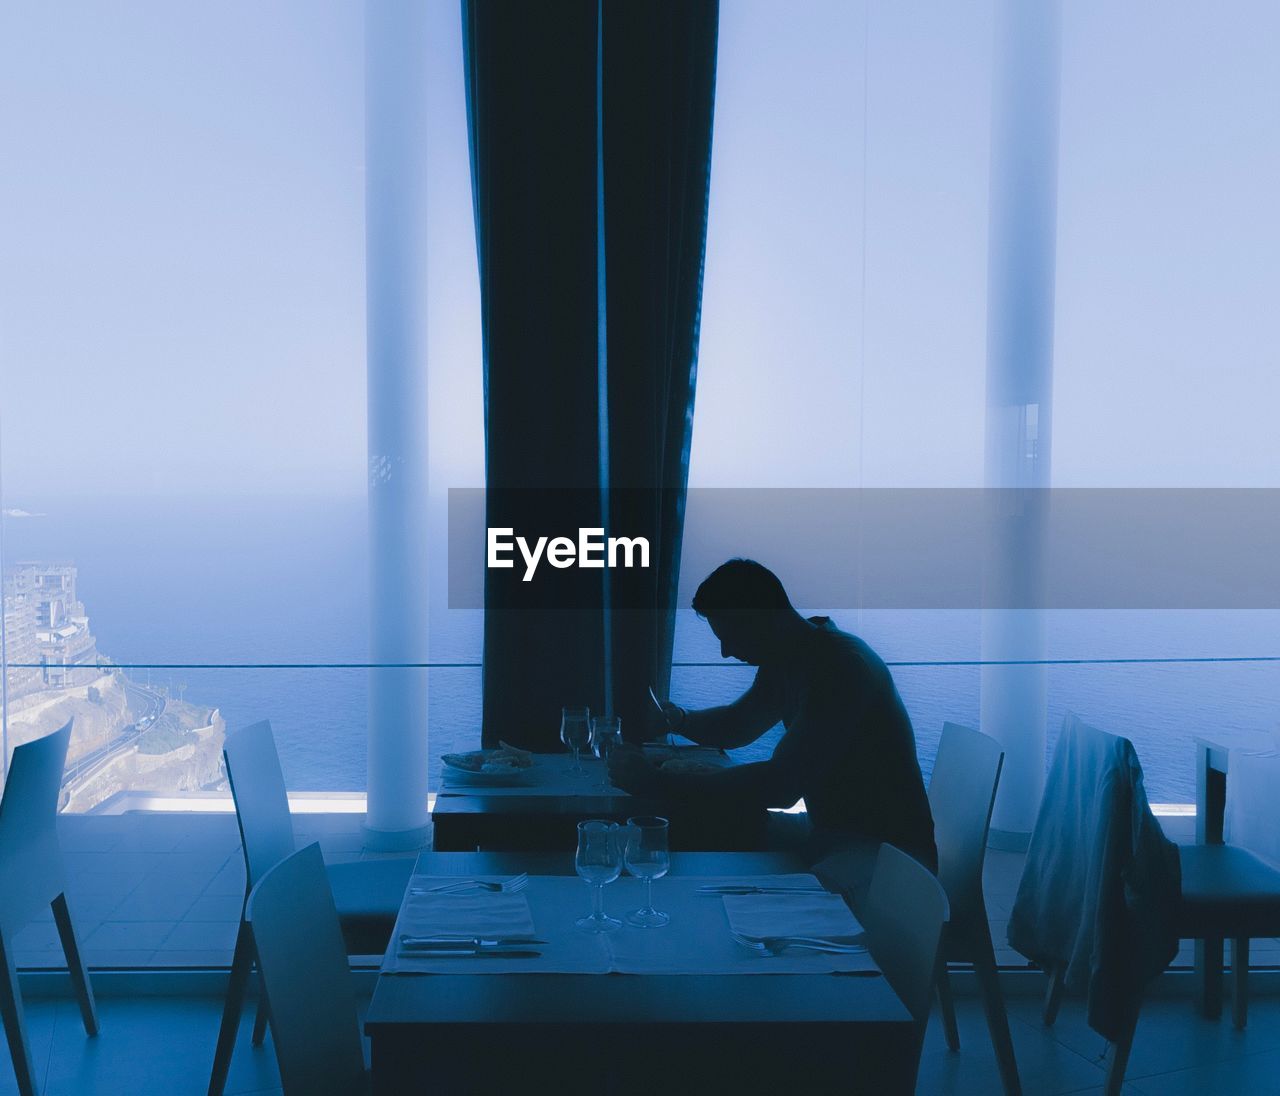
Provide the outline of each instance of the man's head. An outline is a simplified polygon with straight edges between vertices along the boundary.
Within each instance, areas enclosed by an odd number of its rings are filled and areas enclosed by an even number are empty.
[[[775,574],[757,562],[746,559],[732,559],[717,568],[698,587],[692,603],[696,613],[705,619],[721,643],[722,656],[757,665],[769,660],[776,654],[781,638],[798,619],[784,588]]]

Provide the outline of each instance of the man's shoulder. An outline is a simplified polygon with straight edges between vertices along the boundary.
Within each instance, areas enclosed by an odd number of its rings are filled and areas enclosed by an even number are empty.
[[[874,650],[860,637],[840,629],[830,617],[814,617],[809,620],[815,626],[813,652],[813,661],[817,666],[837,668],[847,673],[877,674],[887,672],[884,662]]]
[[[861,637],[841,629],[831,617],[809,617],[810,623],[815,626],[815,645],[818,650],[832,652],[861,657],[868,657],[875,662],[880,662],[879,656]]]

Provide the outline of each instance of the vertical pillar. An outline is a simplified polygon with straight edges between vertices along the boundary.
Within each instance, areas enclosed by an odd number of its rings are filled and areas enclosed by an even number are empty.
[[[1056,231],[1060,0],[997,0],[993,83],[989,231],[987,391],[985,481],[991,492],[987,606],[1017,606],[984,609],[982,624],[983,661],[1026,661],[1044,658],[1044,621],[1039,609],[1050,462]],[[992,845],[1009,848],[1026,847],[1044,787],[1047,674],[1045,666],[984,665],[981,680],[981,729],[1002,744],[1006,757],[992,824]]]
[[[428,642],[427,443],[427,263],[426,236],[427,6],[417,0],[368,0],[366,7],[366,262],[370,576],[371,609],[368,750],[366,844],[378,849],[404,849],[422,846],[428,834],[427,670],[402,668],[404,663],[426,663]]]

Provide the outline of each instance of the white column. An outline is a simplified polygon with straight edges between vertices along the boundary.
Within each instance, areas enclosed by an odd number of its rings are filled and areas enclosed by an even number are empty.
[[[418,0],[367,0],[366,9],[366,250],[371,660],[377,666],[426,662],[428,647],[427,436],[427,331],[426,168],[427,6]],[[422,846],[428,834],[427,671],[423,669],[373,668],[369,680],[366,845],[383,850]]]
[[[997,0],[992,112],[989,241],[986,485],[995,488],[1047,488],[1050,483],[1051,425],[1056,228],[1060,0]],[[1006,757],[992,824],[992,845],[1011,848],[1026,847],[1044,787],[1047,673],[1044,666],[983,666],[981,681],[981,729],[1002,743]],[[1019,605],[1035,605],[1041,583],[1046,501],[1042,492],[1005,496],[992,507],[988,588],[997,603],[1003,595]],[[1032,660],[1044,658],[1043,614],[1034,608],[984,610],[982,626],[983,660]]]

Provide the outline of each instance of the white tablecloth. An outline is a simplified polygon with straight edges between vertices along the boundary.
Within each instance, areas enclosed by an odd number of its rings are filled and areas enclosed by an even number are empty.
[[[382,970],[386,974],[473,973],[772,974],[871,972],[878,970],[868,953],[830,954],[791,949],[778,956],[761,955],[732,940],[723,895],[697,893],[707,883],[817,883],[811,875],[716,877],[675,876],[656,880],[653,889],[655,907],[670,914],[671,922],[662,928],[641,929],[628,925],[613,933],[591,935],[575,928],[575,920],[591,911],[591,889],[577,877],[533,876],[525,890],[537,938],[547,942],[532,946],[542,954],[535,958],[399,956],[396,945],[407,913],[402,909]],[[626,876],[605,888],[605,912],[618,918],[643,904],[643,882]],[[423,887],[446,881],[439,877],[413,876],[410,887]]]
[[[573,759],[571,753],[559,754],[535,754],[535,767],[527,771],[527,779],[516,785],[496,786],[479,784],[443,765],[440,793],[450,795],[513,796],[548,795],[618,796],[627,794],[609,783],[605,764],[593,755],[585,753],[581,760],[585,775],[579,777],[573,773]],[[719,751],[707,748],[646,749],[646,754],[656,760],[660,757],[675,756],[703,761],[720,767],[729,763]]]
[[[1280,747],[1260,737],[1257,747],[1230,748],[1226,784],[1226,805],[1224,827],[1224,840],[1280,864]]]

